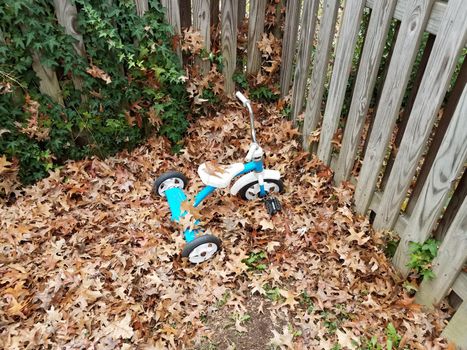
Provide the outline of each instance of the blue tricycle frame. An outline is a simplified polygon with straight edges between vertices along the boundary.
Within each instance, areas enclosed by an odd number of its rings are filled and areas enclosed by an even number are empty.
[[[198,169],[198,174],[205,185],[194,198],[193,207],[197,207],[210,195],[217,189],[228,187],[234,178],[238,178],[230,189],[230,194],[237,195],[246,200],[265,199],[266,208],[269,214],[273,215],[282,209],[276,197],[269,196],[271,192],[282,192],[284,188],[279,171],[264,168],[264,152],[257,142],[254,124],[254,116],[250,101],[238,91],[236,95],[250,113],[250,126],[252,141],[245,159],[245,163],[235,163],[224,167],[217,165],[213,166],[208,163],[201,164]],[[182,203],[188,199],[184,191],[188,183],[188,179],[181,173],[177,171],[170,171],[161,175],[155,180],[154,187],[155,193],[166,198],[171,212],[171,220],[178,223],[188,212],[182,208]],[[186,243],[181,255],[188,258],[193,263],[199,263],[210,259],[221,247],[220,239],[210,234],[204,234],[198,219],[194,223],[195,228],[186,228],[183,233]]]

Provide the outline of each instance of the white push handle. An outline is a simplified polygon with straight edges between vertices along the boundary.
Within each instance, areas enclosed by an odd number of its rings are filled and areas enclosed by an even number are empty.
[[[250,101],[239,91],[236,92],[236,96],[243,104],[244,105],[245,105]]]

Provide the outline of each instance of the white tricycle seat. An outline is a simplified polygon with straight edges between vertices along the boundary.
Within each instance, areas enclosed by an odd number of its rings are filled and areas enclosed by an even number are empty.
[[[244,163],[236,163],[226,166],[214,164],[202,163],[198,169],[198,173],[203,183],[208,186],[212,186],[218,188],[226,188],[230,183],[233,178],[240,172],[244,169]]]

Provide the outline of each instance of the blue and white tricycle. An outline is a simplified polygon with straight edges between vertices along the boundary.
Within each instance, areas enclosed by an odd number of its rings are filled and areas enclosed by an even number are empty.
[[[230,165],[213,167],[206,163],[201,164],[198,169],[198,174],[205,185],[195,197],[193,207],[199,206],[201,202],[218,188],[227,188],[234,178],[240,176],[231,187],[229,192],[233,195],[237,195],[246,200],[255,200],[259,198],[263,199],[269,214],[273,215],[282,209],[280,203],[271,193],[280,193],[285,189],[279,171],[275,170],[265,169],[263,161],[264,155],[263,150],[257,142],[254,124],[254,116],[250,101],[241,93],[237,91],[236,96],[248,110],[250,118],[251,133],[252,141],[245,159],[245,163],[235,163]],[[186,215],[187,211],[182,209],[182,203],[187,200],[184,190],[188,183],[187,177],[178,171],[170,171],[161,175],[155,180],[153,189],[156,194],[166,198],[170,208],[172,221],[178,222],[182,217]],[[186,243],[181,255],[188,258],[190,262],[197,264],[210,259],[221,247],[221,240],[212,234],[204,234],[200,228],[193,229],[188,228],[183,232]]]

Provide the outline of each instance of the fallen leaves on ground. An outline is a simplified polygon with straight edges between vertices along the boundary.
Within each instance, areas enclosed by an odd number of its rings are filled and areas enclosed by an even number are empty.
[[[338,345],[349,348],[354,341],[362,344],[373,336],[383,345],[386,338],[386,325],[391,322],[410,348],[444,349],[448,345],[439,338],[448,314],[440,310],[424,313],[405,295],[402,284],[382,250],[383,234],[372,231],[367,219],[351,211],[352,187],[347,182],[335,188],[331,181],[332,173],[316,159],[301,151],[290,123],[284,119],[273,104],[258,107],[257,126],[258,138],[265,150],[267,167],[280,170],[287,190],[279,196],[284,210],[273,218],[269,218],[261,201],[245,202],[221,190],[209,197],[200,210],[206,228],[222,239],[223,249],[211,260],[196,267],[180,257],[183,241],[179,226],[171,222],[169,209],[165,199],[152,195],[152,181],[164,171],[176,169],[186,174],[191,181],[186,193],[191,197],[203,186],[197,175],[197,165],[212,160],[225,164],[242,161],[250,143],[248,119],[234,103],[227,103],[224,110],[213,118],[199,118],[190,128],[184,149],[177,155],[171,154],[169,142],[157,136],[130,153],[124,152],[105,160],[93,159],[71,162],[35,185],[16,192],[16,202],[1,202],[0,271],[0,347],[5,349],[42,348],[91,349],[164,349],[199,348],[206,340],[215,341],[220,333],[246,334],[255,327],[255,319],[251,319],[248,301],[255,297],[264,300],[257,315],[268,318],[255,340],[282,348],[307,349],[328,349]],[[209,320],[221,311],[242,317],[232,320],[230,330],[216,328]],[[11,165],[3,160],[2,171],[8,171]],[[259,348],[253,342],[243,348]]]

